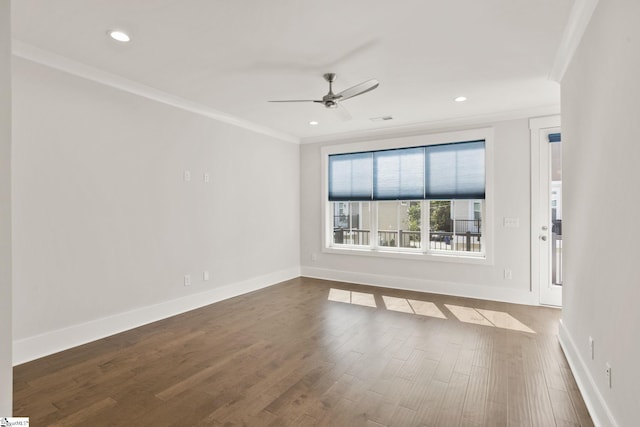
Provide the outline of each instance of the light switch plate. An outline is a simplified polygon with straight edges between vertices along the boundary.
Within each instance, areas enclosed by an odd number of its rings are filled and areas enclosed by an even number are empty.
[[[509,228],[518,228],[519,226],[519,218],[515,217],[516,218],[510,217],[504,217],[503,219],[503,223],[504,227]]]

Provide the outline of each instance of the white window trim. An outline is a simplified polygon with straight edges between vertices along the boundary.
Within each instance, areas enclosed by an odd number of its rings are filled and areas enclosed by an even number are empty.
[[[472,264],[493,265],[494,259],[494,215],[493,176],[494,166],[493,161],[494,129],[490,127],[477,129],[442,133],[421,135],[391,139],[349,143],[321,147],[321,206],[325,207],[321,220],[323,240],[322,252],[334,254],[368,256],[389,258]],[[333,244],[333,233],[328,226],[333,214],[331,204],[328,200],[328,161],[329,155],[365,151],[369,151],[470,141],[485,140],[485,193],[483,225],[484,255],[471,255],[467,252],[448,252],[402,251],[397,248],[386,249],[374,248],[372,239],[377,235],[377,211],[371,204],[371,214],[372,228],[369,246],[359,247]],[[425,241],[426,227],[421,227],[423,243]],[[428,218],[423,208],[423,225]]]

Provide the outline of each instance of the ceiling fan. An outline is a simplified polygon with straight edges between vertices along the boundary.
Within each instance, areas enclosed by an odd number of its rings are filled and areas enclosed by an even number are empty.
[[[374,79],[368,80],[335,94],[333,92],[332,86],[336,79],[337,75],[334,73],[327,73],[322,76],[329,84],[329,92],[323,96],[321,100],[280,100],[268,101],[271,102],[311,102],[323,104],[326,108],[335,109],[340,113],[343,119],[347,120],[351,118],[351,117],[344,107],[339,103],[350,98],[363,94],[372,90],[379,86],[379,82]]]

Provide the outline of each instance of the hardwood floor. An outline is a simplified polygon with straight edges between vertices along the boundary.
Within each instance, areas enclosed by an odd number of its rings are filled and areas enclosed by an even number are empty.
[[[14,416],[29,416],[32,426],[206,426],[315,426],[589,426],[593,425],[556,338],[559,310],[362,286],[299,277],[266,289],[218,303],[27,363],[14,368]]]

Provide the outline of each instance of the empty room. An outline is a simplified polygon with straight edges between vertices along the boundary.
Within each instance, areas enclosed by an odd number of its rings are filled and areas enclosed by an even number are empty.
[[[639,284],[640,228],[635,224],[640,178],[640,3],[636,0],[400,0],[309,1],[305,0],[0,0],[0,422],[1,426],[577,426],[630,427],[638,425],[640,402],[640,288]]]

